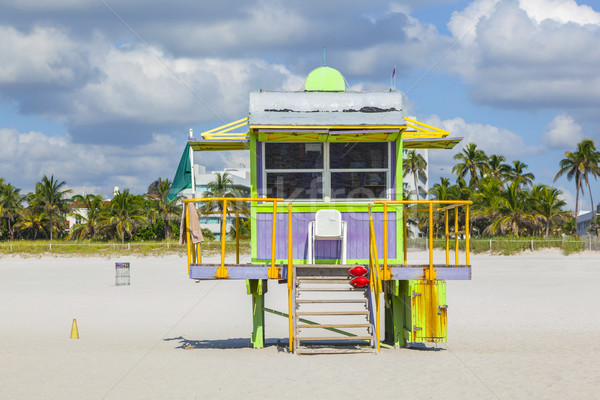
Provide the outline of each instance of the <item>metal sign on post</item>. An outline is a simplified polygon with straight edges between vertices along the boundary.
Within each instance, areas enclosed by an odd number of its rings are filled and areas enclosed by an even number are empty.
[[[115,263],[115,285],[117,286],[130,285],[130,262],[124,263]]]

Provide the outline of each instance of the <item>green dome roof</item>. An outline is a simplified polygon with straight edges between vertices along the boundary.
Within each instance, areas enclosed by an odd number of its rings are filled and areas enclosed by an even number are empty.
[[[319,67],[311,72],[306,79],[305,87],[305,91],[345,91],[345,82],[344,78],[340,72],[330,67]]]

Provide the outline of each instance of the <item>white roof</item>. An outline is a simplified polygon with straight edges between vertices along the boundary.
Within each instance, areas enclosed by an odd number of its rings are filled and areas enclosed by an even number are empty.
[[[398,126],[406,124],[402,111],[402,94],[398,92],[263,92],[250,92],[250,114],[249,125],[254,126],[280,126],[284,125],[299,126]]]

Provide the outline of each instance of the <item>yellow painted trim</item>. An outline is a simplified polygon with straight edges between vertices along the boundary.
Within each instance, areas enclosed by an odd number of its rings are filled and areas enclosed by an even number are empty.
[[[449,229],[448,210],[446,209],[444,210],[445,220],[445,242],[446,260],[446,264],[449,264]]]
[[[221,264],[220,268],[217,272],[217,278],[227,278],[227,269],[225,266],[225,246],[226,226],[227,220],[226,222],[227,214],[227,198],[223,202],[222,218],[221,239]]]
[[[277,214],[277,200],[274,200],[273,204],[272,231],[271,257],[271,266],[269,269],[267,274],[269,279],[277,279],[279,276],[278,270],[275,266],[275,260],[276,238]]]
[[[448,132],[442,129],[429,125],[419,121],[408,118],[405,118],[405,121],[407,121],[407,126],[411,126],[412,125],[427,128],[431,130],[436,131],[447,134]]]
[[[330,125],[250,125],[250,130],[265,129],[299,129],[297,130],[306,129],[324,129],[337,130],[360,129],[397,129],[400,131],[405,130],[407,126],[405,125],[350,125],[346,126]]]
[[[455,236],[454,234],[455,240],[455,264],[458,265],[459,263],[459,248],[458,227],[458,207],[454,208],[455,212]]]
[[[187,249],[188,273],[188,277],[190,275],[191,269],[190,270],[191,262],[191,242],[190,227],[189,214],[188,216],[189,210],[189,209],[188,205],[185,205],[185,225],[186,229]]]
[[[292,297],[293,289],[293,245],[292,217],[293,215],[292,205],[291,201],[288,205],[288,274],[287,278],[288,296],[288,311],[289,347],[289,351],[292,352],[293,350],[293,342],[294,338],[293,331],[293,295]]]
[[[242,123],[242,122],[247,123],[249,119],[249,117],[245,117],[236,121],[220,126],[204,132],[200,136],[204,136],[223,129],[226,128]]]
[[[465,235],[466,265],[470,265],[470,246],[469,239],[470,235],[469,218],[469,204],[466,204],[465,209],[466,216],[465,217],[465,229],[466,233]]]

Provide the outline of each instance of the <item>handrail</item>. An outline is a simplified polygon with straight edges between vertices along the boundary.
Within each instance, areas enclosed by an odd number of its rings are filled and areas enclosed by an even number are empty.
[[[470,250],[469,207],[473,201],[464,200],[381,200],[373,203],[383,205],[383,238],[384,242],[383,269],[383,275],[384,279],[390,279],[391,273],[388,266],[387,256],[388,205],[426,205],[428,208],[410,209],[403,207],[402,213],[403,227],[403,240],[404,264],[407,264],[407,223],[406,218],[407,212],[428,212],[428,237],[429,267],[426,272],[425,280],[436,280],[436,273],[433,267],[433,212],[444,212],[445,221],[444,228],[446,264],[450,264],[449,255],[450,248],[449,243],[449,238],[454,235],[455,247],[455,265],[459,265],[459,242],[458,238],[460,234],[465,234],[465,244],[466,264],[470,266]],[[459,230],[458,217],[459,208],[465,208],[465,230]],[[449,210],[454,209],[454,231],[449,231]],[[438,206],[434,210],[434,204]]]
[[[293,350],[293,313],[294,309],[293,304],[293,248],[292,243],[293,239],[292,222],[292,205],[291,201],[288,205],[288,264],[287,277],[288,299],[288,314],[289,344],[289,351],[292,352]]]
[[[368,206],[369,214],[369,263],[370,283],[369,281],[370,289],[375,297],[376,312],[375,319],[375,333],[378,353],[380,350],[380,295],[382,291],[382,284],[380,274],[380,269],[374,228],[371,205]]]
[[[192,198],[183,200],[187,244],[188,272],[189,276],[191,264],[197,264],[201,262],[201,248],[199,243],[195,247],[191,242],[190,227],[188,203],[202,203],[216,201],[223,202],[223,208],[222,214],[221,241],[221,261],[216,273],[216,278],[228,278],[227,266],[225,268],[225,256],[226,220],[227,214],[237,212],[239,215],[239,210],[227,210],[227,203],[240,201],[249,202],[273,202],[273,214],[271,260],[271,265],[267,274],[269,278],[278,278],[278,271],[275,265],[276,223],[277,217],[277,202],[285,200],[282,198],[247,198],[225,197],[209,197],[207,198]],[[236,263],[239,263],[239,235],[236,235]],[[237,232],[239,232],[239,221],[236,220]]]

